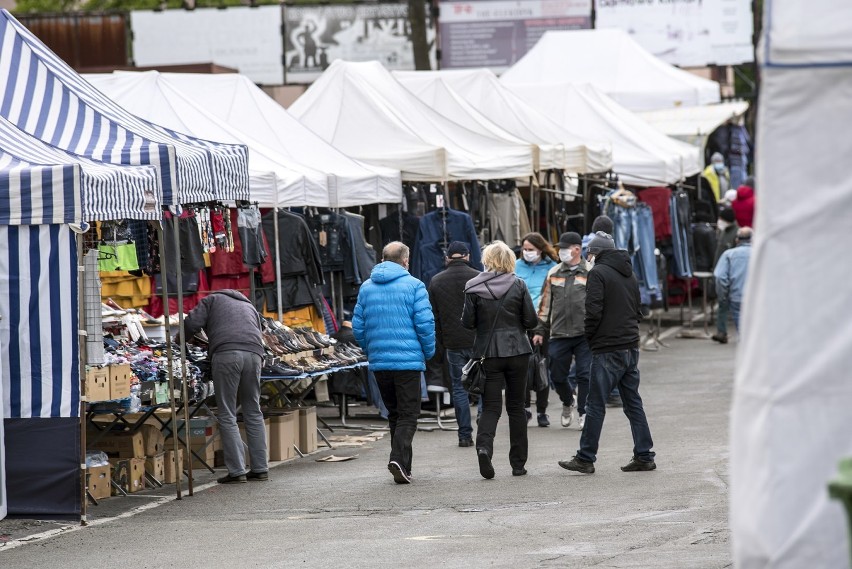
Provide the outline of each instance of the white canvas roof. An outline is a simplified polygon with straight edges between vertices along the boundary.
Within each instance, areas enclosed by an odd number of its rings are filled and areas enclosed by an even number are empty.
[[[501,84],[494,73],[486,69],[466,70],[418,71],[411,72],[395,71],[394,76],[408,89],[427,103],[437,105],[441,101],[454,101],[461,98],[466,104],[464,108],[474,117],[480,117],[515,137],[539,146],[539,167],[543,170],[555,169],[582,173],[607,171],[612,166],[611,149],[609,143],[585,141],[560,126],[527,104]],[[442,108],[434,107],[443,113]]]
[[[710,104],[720,102],[719,84],[674,67],[651,54],[620,29],[599,29],[597,30],[547,31],[530,51],[500,77],[504,84],[541,84],[557,82],[586,83],[593,85],[630,110],[639,111]]]
[[[535,148],[529,143],[490,136],[468,129],[434,110],[407,90],[378,62],[347,62],[337,59],[323,74],[288,110],[305,125],[345,153],[370,163],[400,168],[404,179],[430,181],[517,178],[531,177],[535,169]]]
[[[508,85],[510,89],[531,105],[561,125],[582,137],[605,139],[612,143],[613,169],[625,183],[642,186],[669,185],[701,171],[700,149],[663,135],[633,113],[625,109],[589,85],[551,84],[547,85]]]
[[[706,139],[714,130],[730,119],[742,117],[748,109],[749,105],[745,100],[708,105],[642,112],[637,114],[652,126],[666,135],[688,143],[703,146]]]
[[[329,206],[329,194],[327,178],[324,173],[286,160],[281,154],[207,113],[202,107],[167,84],[157,71],[125,72],[107,74],[91,74],[83,76],[98,89],[133,114],[167,128],[211,140],[238,142],[249,146],[249,193],[252,201],[256,201],[263,207]]]

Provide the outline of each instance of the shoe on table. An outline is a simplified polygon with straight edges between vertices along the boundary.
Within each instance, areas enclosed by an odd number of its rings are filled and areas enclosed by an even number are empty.
[[[495,472],[489,456],[485,449],[479,449],[478,452],[479,469],[481,474],[483,478],[488,479],[493,479],[495,475]]]
[[[391,461],[388,465],[388,469],[391,473],[394,479],[397,484],[408,484],[411,482],[411,478],[405,468],[395,461]]]
[[[573,420],[574,404],[570,405],[563,405],[561,417],[561,423],[562,427],[567,427],[571,425]]]
[[[717,333],[712,336],[711,339],[721,344],[725,344],[729,341],[728,340],[727,334],[723,334]]]
[[[654,461],[640,461],[634,456],[629,463],[621,468],[622,471],[627,472],[652,471],[656,469],[656,465]]]
[[[512,471],[512,475],[515,476],[523,476],[527,474],[527,470],[524,468],[513,468]]]
[[[249,471],[245,476],[246,479],[250,481],[269,481],[268,471],[261,472],[257,472]]]
[[[584,428],[585,423],[586,419],[586,414],[583,414],[578,416],[578,426],[580,430],[583,430]]]
[[[541,427],[549,427],[550,425],[549,418],[547,414],[543,413],[539,413],[537,417],[538,426]]]
[[[586,474],[593,474],[595,471],[594,464],[574,456],[570,461],[558,461],[559,466],[565,469]]]
[[[464,439],[460,439],[458,445],[460,447],[472,447],[474,444],[472,438],[466,438]]]
[[[230,484],[247,483],[247,475],[243,474],[235,476],[229,474],[225,476],[218,478],[217,481],[220,484]]]

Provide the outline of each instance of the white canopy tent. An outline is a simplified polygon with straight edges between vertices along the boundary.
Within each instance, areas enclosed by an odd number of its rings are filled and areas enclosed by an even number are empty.
[[[741,118],[749,108],[749,104],[744,101],[732,101],[718,104],[650,111],[638,113],[640,117],[662,133],[673,138],[698,146],[703,147],[708,136],[717,128],[729,120]]]
[[[852,118],[852,3],[845,0],[820,0],[807,4],[769,0],[764,3],[764,33],[760,53],[762,82],[758,113],[756,230],[744,302],[731,423],[731,480],[730,515],[735,566],[742,569],[850,568],[850,547],[845,512],[839,501],[830,500],[826,484],[837,476],[839,459],[852,456],[852,322],[850,318],[852,267],[848,255],[849,231],[852,214],[852,182],[844,159],[852,155],[852,139],[847,131]],[[817,270],[803,271],[790,259],[804,258]]]
[[[370,163],[399,168],[406,180],[427,181],[521,178],[532,176],[535,170],[535,147],[529,143],[508,140],[475,132],[449,119],[427,105],[407,90],[378,62],[347,62],[337,59],[289,109],[302,123],[346,154]]]
[[[651,54],[620,29],[599,29],[595,30],[547,31],[530,51],[500,77],[504,84],[544,84],[563,81],[573,83],[587,83],[596,87],[630,110],[639,111],[711,104],[720,101],[719,84],[675,67]]]
[[[539,149],[539,168],[543,170],[555,169],[581,173],[604,172],[612,166],[611,149],[609,143],[586,141],[561,127],[523,101],[502,85],[494,73],[486,69],[466,70],[418,71],[410,72],[396,71],[392,74],[409,90],[444,114],[444,107],[462,101],[458,106],[464,109],[473,117],[480,117],[515,137],[536,145]],[[441,101],[449,101],[439,107]]]
[[[701,171],[702,164],[699,148],[678,141],[664,135],[596,89],[588,85],[563,84],[544,85],[531,84],[519,85],[508,85],[509,89],[538,110],[550,117],[560,125],[583,137],[608,140],[612,144],[613,168],[623,182],[640,186],[652,186],[673,184]]]

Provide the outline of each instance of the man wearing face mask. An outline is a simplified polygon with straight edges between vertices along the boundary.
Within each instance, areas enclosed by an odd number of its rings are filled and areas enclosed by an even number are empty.
[[[563,404],[561,423],[564,428],[573,423],[573,412],[576,406],[579,417],[579,424],[582,429],[585,419],[585,404],[588,392],[591,355],[589,345],[584,335],[586,281],[590,268],[580,255],[582,239],[578,233],[570,232],[562,234],[558,243],[560,263],[549,272],[543,286],[538,314],[541,322],[532,341],[536,345],[543,341],[545,331],[549,331],[550,341],[549,351],[551,380]],[[572,360],[576,363],[576,380],[572,381],[569,377]]]
[[[702,174],[702,178],[704,178],[710,186],[715,198],[716,203],[719,203],[725,195],[730,187],[730,174],[725,164],[724,159],[721,153],[717,152],[711,156],[711,163],[705,169]]]
[[[718,263],[724,252],[734,247],[739,226],[736,221],[733,209],[729,207],[724,207],[720,210],[717,225],[718,229],[717,246],[714,261],[714,270]],[[728,342],[727,329],[727,322],[729,311],[728,299],[718,298],[719,307],[716,322],[717,332],[711,337],[715,341],[724,344]]]

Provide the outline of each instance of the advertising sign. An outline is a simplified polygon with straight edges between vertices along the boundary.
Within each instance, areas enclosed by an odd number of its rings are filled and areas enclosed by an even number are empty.
[[[286,79],[288,83],[311,83],[336,59],[351,61],[379,61],[389,70],[415,70],[414,60],[408,20],[408,8],[406,3],[387,3],[381,4],[360,5],[286,6],[285,12]],[[430,43],[434,69],[434,28],[427,21],[427,39]]]
[[[712,64],[719,65],[734,65],[753,61],[753,48],[752,44],[753,22],[750,0],[596,0],[595,28],[619,28],[627,32],[641,45],[655,55],[672,64],[684,67],[701,67]]]
[[[469,0],[465,1],[440,1],[439,30],[442,69],[481,67],[487,67],[496,72],[503,71],[512,65],[532,48],[544,33],[549,30],[587,29],[591,27],[592,0]]]

